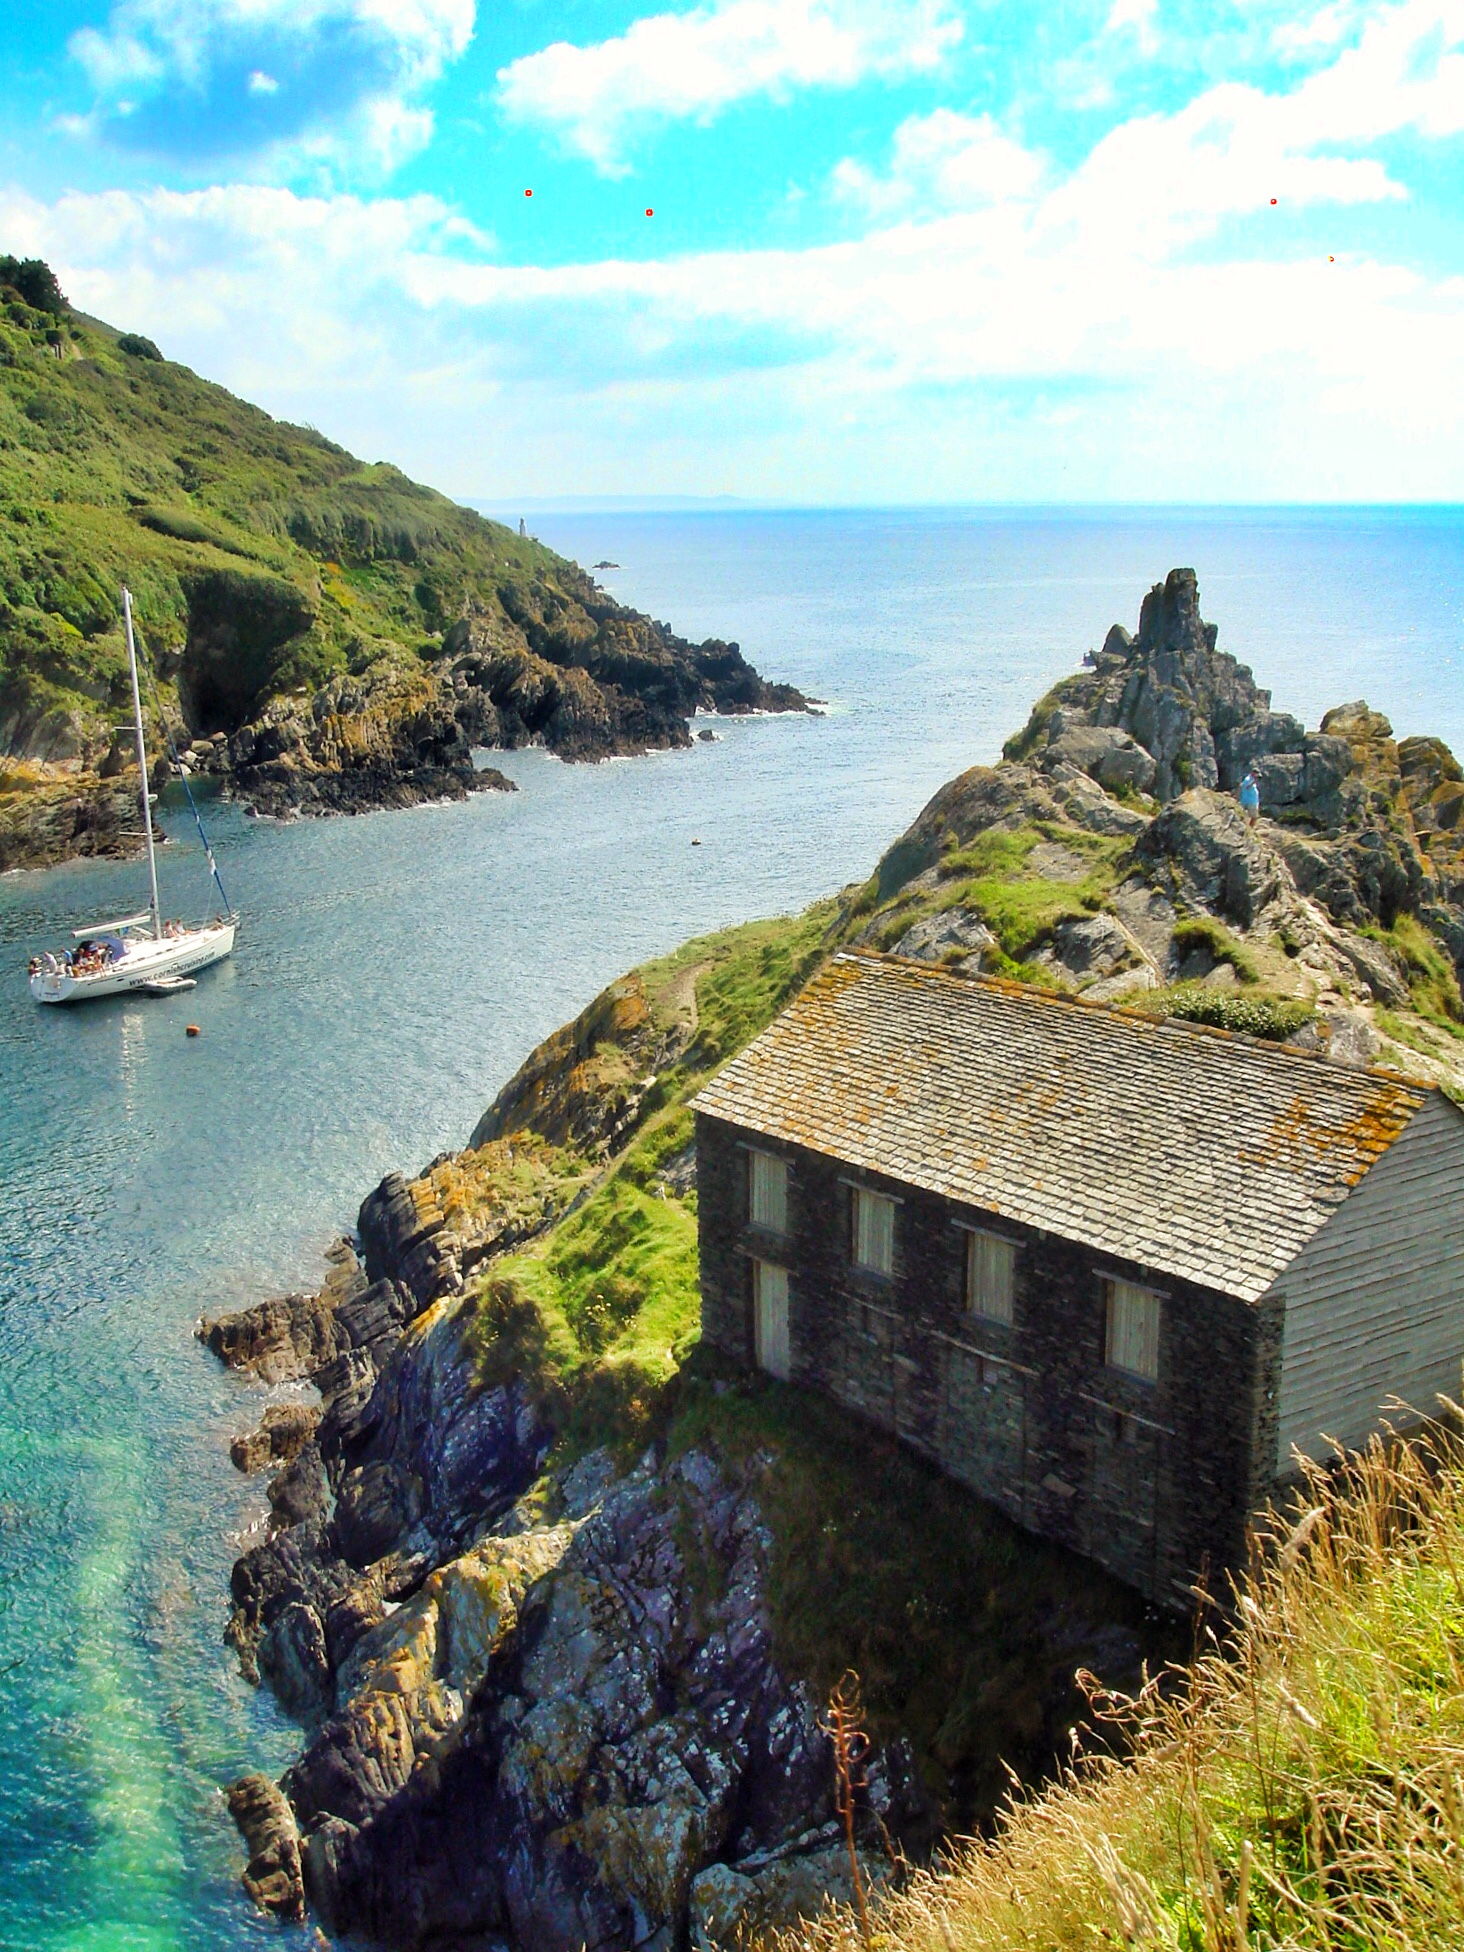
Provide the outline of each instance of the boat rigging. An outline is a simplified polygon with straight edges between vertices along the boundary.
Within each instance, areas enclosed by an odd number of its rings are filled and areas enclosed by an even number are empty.
[[[29,977],[32,996],[43,1004],[64,1004],[134,992],[163,996],[194,987],[194,973],[232,954],[239,918],[230,905],[186,776],[179,770],[223,909],[209,923],[191,928],[161,917],[143,715],[130,591],[124,586],[122,596],[150,898],[146,911],[73,931],[76,949],[46,953],[31,961]],[[164,721],[164,731],[174,763],[178,760]]]

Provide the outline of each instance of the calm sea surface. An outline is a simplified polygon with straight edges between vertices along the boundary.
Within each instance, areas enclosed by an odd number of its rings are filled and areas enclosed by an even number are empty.
[[[0,1938],[4,1948],[229,1948],[273,1942],[236,1893],[240,1857],[217,1787],[248,1766],[283,1767],[296,1739],[267,1699],[241,1684],[220,1642],[230,1561],[263,1500],[227,1463],[226,1438],[255,1419],[262,1399],[220,1372],[191,1337],[196,1317],[317,1276],[320,1250],[382,1173],[464,1141],[475,1118],[529,1047],[629,964],[710,927],[799,906],[865,873],[942,780],[995,754],[1033,699],[1119,619],[1133,628],[1142,592],[1175,563],[1198,567],[1205,613],[1285,707],[1314,723],[1328,705],[1364,695],[1403,732],[1437,731],[1464,752],[1464,517],[1460,511],[1092,515],[877,513],[538,517],[541,538],[601,571],[611,591],[694,637],[734,637],[759,667],[829,700],[827,717],[719,724],[718,742],[644,760],[573,769],[533,752],[506,762],[522,791],[451,807],[280,827],[217,811],[220,866],[245,919],[237,956],[181,999],[42,1011],[25,994],[25,958],[75,925],[137,906],[141,870],[100,864],[0,879]],[[165,906],[188,913],[204,898],[199,854],[176,811],[166,812]]]

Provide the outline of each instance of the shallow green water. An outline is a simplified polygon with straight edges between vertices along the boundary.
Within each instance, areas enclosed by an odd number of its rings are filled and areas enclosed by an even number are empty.
[[[1036,518],[1026,515],[545,519],[544,538],[581,556],[619,559],[616,592],[687,629],[738,637],[757,663],[832,700],[827,719],[735,723],[690,752],[582,769],[528,753],[506,762],[524,790],[453,807],[280,827],[218,809],[219,861],[245,918],[237,955],[183,998],[44,1012],[24,994],[25,956],[75,924],[136,905],[140,869],[98,864],[0,880],[0,1946],[105,1952],[246,1946],[277,1936],[238,1897],[240,1854],[217,1789],[245,1766],[284,1766],[295,1731],[238,1678],[221,1644],[229,1565],[263,1500],[227,1463],[226,1439],[258,1416],[259,1395],[219,1372],[191,1337],[196,1317],[318,1276],[320,1250],[382,1173],[458,1143],[522,1054],[622,968],[699,930],[801,904],[863,873],[934,788],[962,766],[991,758],[1033,698],[1174,562],[1198,563],[1207,612],[1287,707],[1307,714],[1364,691],[1406,730],[1438,729],[1464,746],[1464,545],[1458,516]],[[203,897],[199,858],[178,812],[169,810],[164,904],[182,913]]]

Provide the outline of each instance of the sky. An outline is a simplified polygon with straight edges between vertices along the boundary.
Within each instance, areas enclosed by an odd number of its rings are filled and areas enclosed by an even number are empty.
[[[0,250],[48,258],[73,301],[268,408],[468,500],[721,495],[806,505],[998,502],[1464,501],[1464,0],[702,0],[11,0],[0,16]]]

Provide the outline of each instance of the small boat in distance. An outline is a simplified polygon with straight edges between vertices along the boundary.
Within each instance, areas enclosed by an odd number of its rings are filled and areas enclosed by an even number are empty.
[[[146,911],[74,931],[75,950],[47,953],[31,960],[29,976],[32,997],[44,1004],[63,1004],[133,992],[165,996],[193,986],[193,973],[229,956],[234,946],[238,917],[230,906],[185,776],[184,786],[202,838],[209,867],[224,907],[208,924],[191,928],[161,919],[145,739],[130,593],[124,586],[122,594],[140,781],[140,796],[151,899]]]

